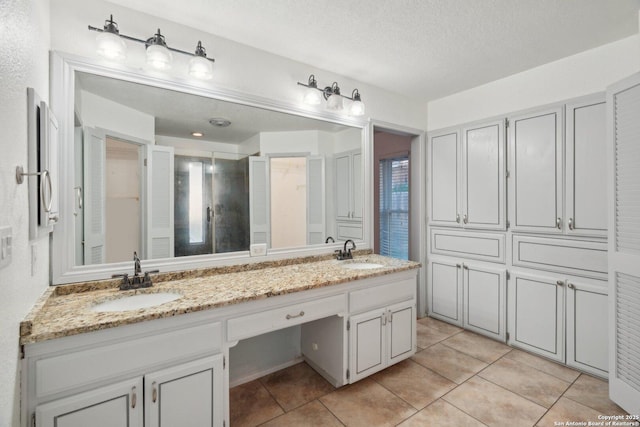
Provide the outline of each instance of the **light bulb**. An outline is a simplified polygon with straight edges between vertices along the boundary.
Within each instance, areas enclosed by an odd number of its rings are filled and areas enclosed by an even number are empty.
[[[328,110],[335,111],[339,111],[343,110],[343,100],[341,96],[339,95],[332,95],[327,99],[326,108]]]
[[[352,102],[352,103],[349,110],[349,114],[352,116],[363,116],[365,112],[365,106],[363,102],[361,101],[356,100]]]
[[[202,56],[194,56],[189,63],[189,73],[192,77],[203,80],[208,80],[212,78],[213,69],[213,65],[211,61]]]
[[[166,70],[170,68],[172,60],[172,55],[170,51],[165,47],[161,45],[155,44],[151,44],[146,49],[146,62],[154,68],[161,70]]]
[[[125,59],[126,55],[126,45],[123,39],[118,35],[107,31],[99,33],[96,38],[97,46],[98,44],[97,52],[99,55],[110,60],[116,60],[121,61]]]
[[[322,102],[321,96],[321,92],[315,88],[311,87],[310,87],[306,89],[303,99],[303,102],[308,105],[318,105]]]

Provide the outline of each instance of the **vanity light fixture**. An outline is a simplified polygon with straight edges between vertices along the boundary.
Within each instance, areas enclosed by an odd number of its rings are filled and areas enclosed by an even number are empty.
[[[194,77],[200,79],[207,80],[212,77],[214,59],[207,57],[205,48],[202,45],[201,41],[198,42],[195,53],[188,52],[170,47],[166,43],[165,37],[161,34],[160,29],[151,37],[145,40],[121,34],[117,24],[110,14],[110,18],[106,20],[102,29],[88,25],[88,29],[99,33],[96,39],[98,46],[97,50],[99,55],[111,60],[123,60],[126,55],[126,45],[124,40],[129,40],[144,44],[146,49],[146,60],[148,64],[157,69],[162,70],[166,70],[170,68],[173,60],[173,56],[171,52],[175,52],[186,55],[192,56],[189,66],[189,74]]]
[[[351,101],[348,111],[349,115],[354,116],[363,116],[365,111],[365,107],[358,89],[353,90],[351,97],[342,95],[338,83],[334,82],[331,86],[327,86],[322,89],[318,87],[317,82],[313,73],[309,78],[307,83],[296,82],[297,84],[306,87],[303,102],[308,105],[317,105],[322,102],[321,93],[326,101],[326,108],[329,110],[339,112],[344,110],[344,104],[343,99],[347,99]]]

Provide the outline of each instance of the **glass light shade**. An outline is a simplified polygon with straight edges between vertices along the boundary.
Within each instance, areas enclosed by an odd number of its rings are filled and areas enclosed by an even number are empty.
[[[341,96],[337,95],[332,95],[327,99],[326,108],[328,110],[335,111],[339,111],[343,110],[343,100]]]
[[[322,93],[318,90],[315,88],[307,88],[304,95],[303,100],[304,103],[308,105],[318,105],[321,103],[322,99]]]
[[[166,70],[171,67],[172,59],[172,55],[170,51],[165,47],[160,45],[149,45],[146,49],[146,62],[151,66],[159,70]]]
[[[365,112],[365,106],[363,102],[361,101],[353,101],[351,105],[349,110],[349,114],[352,116],[363,116]]]
[[[213,68],[212,62],[201,56],[194,56],[189,62],[189,73],[192,77],[203,80],[208,80],[212,78]]]
[[[97,53],[103,57],[112,60],[123,60],[126,56],[126,45],[123,39],[116,34],[107,31],[98,33],[96,38],[97,46]]]

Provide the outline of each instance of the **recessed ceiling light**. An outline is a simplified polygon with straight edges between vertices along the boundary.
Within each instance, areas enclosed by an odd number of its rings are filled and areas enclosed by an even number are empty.
[[[210,124],[217,127],[226,127],[230,125],[231,121],[227,119],[223,118],[213,118],[209,120]]]
[[[204,136],[204,133],[195,131],[190,134],[195,137],[200,137]]]

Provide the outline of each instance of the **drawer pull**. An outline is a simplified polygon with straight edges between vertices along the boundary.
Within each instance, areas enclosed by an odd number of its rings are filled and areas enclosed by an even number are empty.
[[[300,313],[292,315],[288,314],[287,313],[286,318],[287,320],[295,318],[304,316],[304,311],[300,311]]]
[[[132,387],[131,404],[132,409],[135,409],[137,401],[137,399],[136,386]]]
[[[157,400],[157,391],[156,382],[153,382],[152,385],[152,401],[154,404]]]

